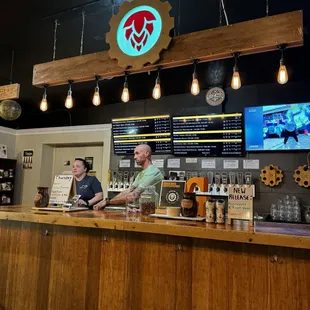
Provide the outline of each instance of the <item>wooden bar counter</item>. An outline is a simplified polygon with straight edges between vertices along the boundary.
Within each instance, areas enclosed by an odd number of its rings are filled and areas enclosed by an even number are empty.
[[[296,309],[305,310],[310,309],[310,226],[256,222],[253,228],[249,227],[247,222],[235,221],[233,226],[159,219],[148,217],[128,217],[120,212],[85,211],[74,213],[32,212],[31,207],[11,206],[0,208],[0,309],[43,309],[129,309],[234,309],[238,310],[249,309]]]

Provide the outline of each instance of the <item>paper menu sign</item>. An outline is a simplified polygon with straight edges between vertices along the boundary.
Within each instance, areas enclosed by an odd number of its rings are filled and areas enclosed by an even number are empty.
[[[246,169],[259,169],[259,160],[243,160],[243,168]]]
[[[239,167],[239,160],[224,160],[223,163],[223,168],[226,169],[238,169]]]
[[[201,164],[201,168],[206,169],[215,169],[216,167],[216,160],[214,159],[202,159]]]
[[[235,219],[245,219],[249,220],[253,219],[253,195],[254,187],[253,185],[249,186],[242,186],[236,185],[228,187],[228,218]]]
[[[171,158],[167,160],[167,168],[180,168],[180,159],[178,158]]]
[[[71,189],[72,191],[73,179],[74,177],[71,175],[56,175],[54,179],[54,181],[51,192],[49,202],[51,204],[62,204],[68,201],[70,197]]]
[[[131,164],[130,163],[130,159],[126,159],[124,160],[120,160],[119,163],[119,167],[122,168],[130,168]]]
[[[154,159],[156,160],[152,160],[152,164],[158,168],[164,168],[164,159]]]
[[[193,164],[198,162],[198,158],[186,158],[186,163],[190,163]]]

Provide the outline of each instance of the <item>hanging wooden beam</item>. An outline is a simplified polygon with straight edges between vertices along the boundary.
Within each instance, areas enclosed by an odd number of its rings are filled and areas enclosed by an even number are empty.
[[[20,84],[16,83],[15,84],[11,84],[2,86],[0,86],[0,102],[1,100],[10,99],[17,99],[19,98],[20,88]]]
[[[272,51],[277,49],[279,44],[288,44],[287,48],[303,46],[303,15],[301,10],[293,12],[276,15],[216,28],[178,36],[173,39],[169,49],[163,52],[161,56],[161,60],[155,65],[147,65],[142,69],[133,71],[127,70],[131,73],[137,73],[155,70],[159,64],[163,69],[176,67],[191,64],[193,59],[199,59],[200,62],[204,62],[228,58],[231,57],[233,52],[239,52],[243,55]],[[33,86],[41,87],[45,84],[52,86],[68,84],[68,80],[73,80],[76,82],[82,82],[94,80],[96,75],[103,77],[114,77],[124,75],[124,69],[118,66],[116,60],[112,60],[109,56],[107,51],[100,52],[34,65],[33,74]]]

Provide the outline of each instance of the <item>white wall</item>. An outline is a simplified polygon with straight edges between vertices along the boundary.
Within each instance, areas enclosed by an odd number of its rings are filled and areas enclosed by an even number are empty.
[[[15,153],[16,135],[16,130],[3,127],[0,126],[0,144],[3,144],[7,145],[8,151],[8,158],[13,159],[15,159]]]

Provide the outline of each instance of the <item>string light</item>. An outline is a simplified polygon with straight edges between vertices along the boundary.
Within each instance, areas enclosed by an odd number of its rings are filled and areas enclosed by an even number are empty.
[[[199,94],[200,93],[200,89],[199,82],[197,76],[196,70],[196,66],[198,62],[199,61],[195,60],[193,62],[194,66],[193,79],[192,78],[191,90],[191,94],[195,96]]]
[[[100,92],[99,87],[99,81],[101,78],[101,77],[97,75],[95,76],[96,80],[96,85],[94,94],[93,99],[92,101],[93,105],[98,106],[101,104],[101,100],[99,90]]]
[[[161,98],[161,93],[160,76],[160,72],[161,68],[159,67],[158,66],[157,72],[158,72],[153,91],[152,96],[155,100],[157,100]]]
[[[130,98],[128,87],[127,76],[128,78],[128,74],[129,73],[125,72],[125,78],[124,87],[122,92],[121,99],[124,103],[128,102]]]
[[[277,80],[279,84],[284,84],[288,82],[288,75],[283,55],[284,53],[284,49],[285,49],[287,45],[285,44],[283,44],[279,46],[279,48],[281,51],[280,67],[279,68]]]
[[[44,112],[47,111],[48,107],[47,98],[47,89],[48,85],[46,83],[44,86],[44,92],[42,98],[42,100],[40,104],[40,110]]]
[[[235,64],[233,68],[233,74],[231,82],[231,88],[235,90],[238,90],[241,86],[241,81],[237,64],[237,59],[240,55],[240,53],[234,53],[233,55],[235,59]]]
[[[68,83],[69,81],[69,88],[67,96],[65,103],[65,107],[68,109],[71,109],[73,106],[72,92],[72,88],[73,80],[69,80]]]

